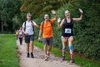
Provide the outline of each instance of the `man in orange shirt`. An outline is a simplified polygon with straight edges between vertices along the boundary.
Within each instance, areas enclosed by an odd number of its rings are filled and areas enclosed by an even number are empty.
[[[52,27],[54,26],[52,26],[56,20],[57,16],[56,17],[56,12],[53,10],[51,11],[53,15],[54,13],[55,17],[53,19],[49,19],[49,15],[47,14],[44,15],[44,20],[41,24],[40,27],[39,36],[38,40],[42,39],[40,38],[41,36],[42,35],[44,46],[45,60],[46,61],[47,61],[50,55],[50,52],[52,48],[53,38],[53,31]]]

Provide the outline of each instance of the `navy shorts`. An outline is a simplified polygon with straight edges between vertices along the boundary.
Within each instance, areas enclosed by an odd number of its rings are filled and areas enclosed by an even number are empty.
[[[34,41],[34,35],[26,35],[25,38],[25,43],[29,43],[30,41]]]

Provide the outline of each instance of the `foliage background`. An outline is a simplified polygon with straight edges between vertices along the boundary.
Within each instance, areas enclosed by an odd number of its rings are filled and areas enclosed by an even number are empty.
[[[1,27],[2,25],[1,21],[2,22],[4,22],[4,31],[14,32],[15,30],[19,28],[26,19],[26,13],[30,12],[33,16],[33,19],[39,26],[43,19],[44,14],[48,13],[52,19],[53,17],[53,15],[51,15],[50,11],[53,9],[57,11],[57,15],[63,19],[65,17],[64,15],[64,11],[68,9],[71,13],[71,17],[79,17],[80,15],[78,8],[79,8],[83,9],[84,13],[83,21],[75,22],[74,29],[74,38],[75,40],[74,45],[75,51],[79,54],[83,54],[85,57],[97,60],[100,60],[100,49],[99,45],[100,41],[100,0],[13,0],[0,0],[0,25]],[[61,39],[60,41],[61,33],[61,29],[59,29],[58,30],[57,25],[56,21],[54,27],[53,25],[54,35],[54,46],[60,48],[61,50]],[[35,33],[36,37],[36,39],[39,31],[39,30],[40,29],[35,29]],[[9,30],[10,29],[12,30]]]

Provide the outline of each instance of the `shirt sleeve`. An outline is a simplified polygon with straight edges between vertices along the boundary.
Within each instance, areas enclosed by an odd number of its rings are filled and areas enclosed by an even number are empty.
[[[25,21],[22,25],[23,29],[25,26]]]
[[[40,30],[42,30],[42,22],[40,25]]]
[[[51,24],[54,24],[55,20],[53,19],[49,20],[53,23]]]
[[[36,25],[38,24],[36,24],[33,20],[33,24]]]

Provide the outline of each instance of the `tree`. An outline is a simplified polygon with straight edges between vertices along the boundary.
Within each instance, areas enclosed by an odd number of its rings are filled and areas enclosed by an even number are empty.
[[[1,25],[1,29],[2,33],[4,28],[5,31],[13,31],[12,27],[13,25],[12,18],[19,13],[20,1],[18,0],[0,0],[0,19],[1,23],[0,21]]]
[[[23,3],[20,9],[21,11],[25,13],[26,12],[31,12],[34,16],[35,18],[39,16],[42,16],[44,13],[49,12],[53,9],[55,9],[55,10],[62,6],[63,4],[68,2],[71,0],[22,0]]]

